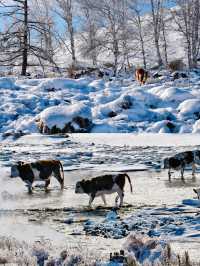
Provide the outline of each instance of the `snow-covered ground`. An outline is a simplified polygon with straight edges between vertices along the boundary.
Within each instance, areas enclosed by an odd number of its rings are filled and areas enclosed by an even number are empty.
[[[200,133],[200,75],[193,72],[190,73],[190,79],[180,79],[173,81],[165,71],[160,79],[150,79],[148,84],[140,87],[137,82],[133,81],[131,77],[109,81],[102,79],[96,79],[87,77],[76,80],[66,79],[62,78],[58,79],[34,79],[0,78],[0,97],[1,101],[0,114],[0,133],[5,133],[4,137],[17,132],[30,133],[37,133],[38,129],[36,121],[41,120],[50,128],[54,125],[62,127],[70,121],[76,130],[79,126],[74,119],[79,116],[89,119],[92,123],[88,128],[89,132],[96,133],[120,133],[135,132],[139,133],[143,132],[154,133]]]

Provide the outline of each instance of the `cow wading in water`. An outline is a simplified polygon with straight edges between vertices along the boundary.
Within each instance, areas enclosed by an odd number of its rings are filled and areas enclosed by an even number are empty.
[[[129,176],[125,173],[121,174],[112,174],[104,175],[93,178],[90,180],[83,180],[76,183],[75,193],[80,193],[78,194],[84,193],[88,194],[90,197],[89,204],[90,208],[95,197],[100,196],[101,196],[102,200],[106,206],[106,204],[105,194],[111,194],[116,192],[118,194],[115,200],[116,207],[119,199],[120,199],[119,208],[123,205],[124,192],[125,180],[127,178],[129,182],[131,191],[132,193],[132,184]]]
[[[195,150],[193,151],[186,151],[178,153],[171,157],[165,158],[163,162],[163,167],[164,169],[168,169],[168,175],[170,182],[171,180],[171,169],[176,170],[180,170],[181,172],[181,179],[184,180],[184,173],[185,167],[190,166],[192,166],[192,174],[193,178],[195,176],[196,164],[200,164],[200,152],[199,150]]]
[[[148,72],[142,68],[137,68],[135,72],[135,78],[140,84],[140,86],[145,84],[147,80],[148,76]]]
[[[50,183],[50,179],[52,174],[57,179],[60,184],[62,190],[64,187],[64,174],[63,167],[60,161],[58,160],[38,160],[38,161],[30,163],[26,162],[21,162],[21,161],[17,163],[11,167],[11,178],[14,178],[19,177],[27,184],[29,193],[32,193],[33,188],[32,186],[35,181],[45,181],[45,191],[48,192],[48,187]]]

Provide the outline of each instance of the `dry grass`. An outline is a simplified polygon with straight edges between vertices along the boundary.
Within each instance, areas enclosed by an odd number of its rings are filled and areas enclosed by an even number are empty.
[[[184,70],[185,66],[185,65],[181,59],[177,59],[172,61],[168,64],[168,67],[172,72],[177,71],[179,71]]]
[[[79,265],[96,266],[100,266],[102,262],[98,255],[89,253],[88,250],[82,247],[78,247],[75,249],[65,249],[61,252],[54,248],[51,243],[41,242],[37,242],[32,246],[31,246],[24,242],[20,242],[13,238],[0,237],[0,265],[13,266],[42,266],[40,265],[51,266],[59,265],[66,266]],[[192,260],[189,256],[188,252],[185,252],[183,256],[175,255],[172,251],[170,245],[167,245],[163,252],[164,252],[163,260],[152,264],[151,262],[147,261],[141,265],[136,260],[132,253],[125,252],[126,263],[123,265],[130,266],[200,266],[200,263],[194,262]],[[106,260],[109,261],[109,251],[108,256]],[[41,264],[37,262],[39,257]],[[45,260],[43,259],[45,256]]]

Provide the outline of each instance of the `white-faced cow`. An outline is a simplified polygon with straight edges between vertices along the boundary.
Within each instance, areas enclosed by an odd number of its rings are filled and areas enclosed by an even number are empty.
[[[104,203],[106,205],[105,193],[106,194],[111,194],[116,192],[118,194],[115,200],[116,206],[117,206],[118,199],[120,199],[119,207],[123,205],[124,192],[125,180],[127,178],[129,182],[131,191],[132,193],[132,186],[130,178],[126,173],[123,173],[119,174],[109,174],[100,176],[93,178],[90,180],[83,180],[76,183],[75,193],[85,193],[89,195],[90,196],[89,205],[90,207],[95,197],[100,196],[101,196]]]
[[[29,193],[32,193],[32,189],[33,182],[38,181],[45,181],[45,191],[47,191],[50,183],[50,178],[52,174],[57,179],[60,184],[62,190],[64,187],[64,174],[63,167],[60,161],[58,160],[38,160],[38,161],[30,163],[26,162],[19,162],[11,166],[11,178],[19,177],[27,184]]]

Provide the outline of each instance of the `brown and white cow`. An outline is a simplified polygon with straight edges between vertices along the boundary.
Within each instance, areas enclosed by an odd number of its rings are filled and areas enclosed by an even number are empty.
[[[184,179],[184,173],[185,167],[191,165],[192,167],[192,176],[195,176],[196,164],[200,164],[200,152],[199,150],[195,150],[193,151],[187,151],[176,154],[174,156],[170,157],[164,159],[163,163],[164,163],[163,167],[164,169],[168,169],[168,173],[169,181],[171,178],[171,169],[177,170],[181,170],[181,178]]]
[[[135,79],[141,84],[139,85],[144,85],[146,82],[148,77],[148,73],[145,69],[141,68],[137,68],[135,72]]]
[[[132,193],[132,184],[129,176],[125,173],[120,173],[122,174],[109,174],[100,176],[93,178],[90,180],[83,180],[76,183],[75,193],[85,193],[89,195],[90,196],[89,205],[90,207],[95,197],[100,196],[101,196],[104,203],[106,205],[105,193],[106,194],[111,194],[116,192],[118,194],[115,200],[116,206],[117,206],[118,199],[120,199],[120,203],[119,206],[123,205],[124,192],[125,180],[127,178],[129,182],[131,191]]]
[[[62,190],[64,187],[64,174],[63,167],[60,161],[58,160],[39,160],[31,163],[25,162],[21,162],[21,161],[11,166],[11,178],[19,177],[27,184],[29,193],[32,193],[32,189],[33,182],[38,181],[45,181],[45,190],[46,192],[50,183],[50,178],[52,174],[57,179],[60,184]]]

